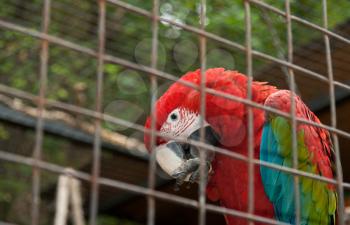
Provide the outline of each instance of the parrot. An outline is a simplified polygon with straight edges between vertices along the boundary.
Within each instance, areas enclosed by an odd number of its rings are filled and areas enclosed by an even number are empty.
[[[155,104],[155,128],[158,133],[155,139],[155,146],[152,150],[150,133],[144,132],[144,142],[148,151],[155,151],[155,160],[160,168],[180,185],[186,182],[190,184],[199,182],[199,167],[200,163],[199,152],[203,149],[182,141],[175,141],[173,137],[185,140],[200,141],[200,130],[205,129],[204,143],[248,157],[248,144],[253,144],[254,158],[266,162],[286,167],[293,168],[292,125],[291,119],[256,107],[252,107],[253,123],[253,143],[248,143],[248,110],[246,104],[209,93],[205,92],[205,118],[201,118],[200,110],[201,98],[200,91],[177,81],[168,88]],[[279,170],[256,163],[254,167],[254,205],[253,214],[291,224],[296,224],[295,202],[296,200],[294,188],[298,187],[299,191],[300,213],[300,224],[307,225],[322,224],[327,225],[336,223],[337,195],[335,185],[303,176],[299,176],[299,181],[295,187],[293,174]],[[219,203],[222,207],[247,212],[248,208],[248,162],[207,150],[205,159],[206,189],[206,196],[210,201]],[[335,165],[335,155],[329,133],[326,129],[297,121],[295,136],[297,143],[297,169],[301,171],[332,179],[336,176]],[[294,94],[289,90],[280,89],[265,82],[253,80],[251,84],[251,101],[290,114],[294,104],[296,117],[321,124],[320,120],[306,105],[298,95]],[[208,68],[204,73],[206,88],[245,99],[248,95],[248,77],[237,71],[227,70],[223,68]],[[199,86],[201,82],[201,69],[185,73],[180,79]],[[227,225],[239,225],[248,224],[247,218],[224,214]],[[150,130],[151,124],[150,115],[145,121],[145,128]]]

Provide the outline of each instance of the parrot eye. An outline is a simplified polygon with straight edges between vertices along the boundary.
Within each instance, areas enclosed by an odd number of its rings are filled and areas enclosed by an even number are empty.
[[[170,115],[171,120],[173,121],[177,120],[178,117],[177,114],[174,113]]]
[[[180,118],[180,113],[179,109],[176,109],[170,113],[167,120],[169,122],[167,123],[172,123],[177,122]]]

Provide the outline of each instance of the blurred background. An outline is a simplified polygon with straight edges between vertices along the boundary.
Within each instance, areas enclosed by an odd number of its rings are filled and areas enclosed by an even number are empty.
[[[88,117],[52,107],[46,107],[42,159],[48,162],[90,173],[92,166],[92,154],[94,134],[94,119]],[[95,105],[97,58],[54,44],[49,44],[48,82],[46,98],[93,110]],[[102,137],[101,176],[147,187],[148,155],[143,145],[143,134],[133,128],[103,122]],[[142,125],[150,110],[150,83],[148,74],[128,69],[116,64],[106,63],[104,67],[103,94],[103,113]],[[40,49],[41,40],[19,32],[0,26],[0,84],[34,95],[39,94]],[[151,51],[151,20],[111,3],[107,3],[106,32],[106,54],[149,67]],[[98,47],[98,0],[51,0],[49,34],[96,51]],[[24,156],[32,156],[35,143],[35,129],[37,118],[36,103],[9,95],[0,90],[0,150]],[[0,160],[0,221],[15,224],[30,224],[32,167]],[[157,69],[178,76],[200,67],[199,55],[198,35],[160,21]],[[99,193],[99,203],[98,218],[99,224],[113,225],[126,224],[130,225],[145,224],[147,217],[147,197],[101,185]],[[254,49],[280,59],[286,59],[287,45],[285,18],[252,4],[252,43]],[[244,11],[243,2],[239,0],[217,0],[208,2],[206,30],[241,45],[245,44]],[[294,63],[300,66],[326,76],[327,72],[323,33],[293,21]],[[0,20],[38,31],[42,29],[43,0],[0,0]],[[329,89],[328,84],[301,72],[296,72],[297,92],[307,104],[319,117],[324,124],[330,125]],[[245,72],[245,53],[213,40],[207,39],[207,67],[218,67]],[[199,28],[199,1],[160,0],[160,16]],[[156,199],[156,224],[196,224],[197,218],[196,210]],[[40,186],[40,224],[52,224],[55,212],[55,202],[58,174],[43,171]],[[350,39],[350,0],[328,1],[329,28],[334,32]],[[332,60],[335,80],[350,85],[350,45],[331,37]],[[288,88],[288,76],[286,68],[270,61],[254,58],[254,76],[256,80],[267,81],[280,88]],[[318,0],[292,1],[292,14],[322,27],[322,3]],[[350,132],[350,92],[339,87],[335,87],[338,129]],[[197,186],[183,187],[178,193],[173,190],[173,182],[165,179],[158,173],[156,189],[197,200]],[[350,183],[350,140],[340,137],[340,147],[345,181]],[[89,217],[90,182],[83,182],[81,191],[85,218]],[[148,11],[152,11],[152,1],[128,0],[127,3]],[[224,224],[223,216],[208,212],[208,224]],[[161,95],[172,82],[158,78],[158,94]],[[265,0],[272,6],[284,11],[284,1]],[[350,195],[346,191],[346,203],[350,206]]]

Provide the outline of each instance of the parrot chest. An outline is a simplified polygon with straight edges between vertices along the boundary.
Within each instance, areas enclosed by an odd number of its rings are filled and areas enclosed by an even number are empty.
[[[219,200],[221,204],[225,207],[245,212],[248,210],[248,166],[246,162],[221,155],[217,155],[213,164],[214,173],[209,182],[207,189],[208,198],[213,201]],[[258,215],[270,218],[274,218],[274,212],[272,203],[268,199],[265,193],[261,179],[259,166],[255,166],[254,171],[254,197],[255,195],[254,204],[254,213]],[[247,224],[246,219],[241,219],[237,217],[226,216],[227,224],[231,225],[235,224],[239,225]]]

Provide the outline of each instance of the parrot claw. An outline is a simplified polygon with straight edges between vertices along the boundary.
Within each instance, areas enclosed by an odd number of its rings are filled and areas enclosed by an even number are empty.
[[[179,186],[175,183],[174,187],[174,191],[179,191],[180,190]]]
[[[198,169],[197,171],[193,172],[189,180],[190,183],[194,183],[199,180],[200,173]]]
[[[195,159],[190,159],[186,161],[177,169],[173,172],[172,177],[176,179],[175,190],[178,190],[181,185],[185,182],[189,174],[193,173],[194,171],[198,170],[199,164],[199,159],[197,158],[193,158]]]
[[[176,184],[177,186],[181,186],[184,182],[188,174],[184,172],[179,172],[173,175],[173,176],[176,180]]]
[[[199,167],[200,163],[200,159],[198,158],[194,158],[188,160],[181,165],[178,169],[176,169],[172,175],[172,177],[176,179],[175,190],[178,190],[179,188],[186,180],[188,177],[188,182],[191,183],[199,182],[200,180],[200,169]],[[207,161],[206,164],[205,168],[205,172],[206,176],[205,177],[205,181],[207,181],[208,176],[211,171],[211,165],[209,161]]]
[[[199,183],[200,181],[200,169],[198,166],[198,169],[192,173],[192,174],[189,179],[190,184],[191,183],[195,183],[195,182]],[[210,162],[207,161],[206,163],[205,170],[205,178],[204,176],[205,183],[207,182],[209,175],[212,169],[211,166]]]

